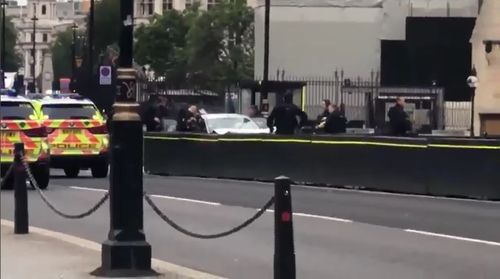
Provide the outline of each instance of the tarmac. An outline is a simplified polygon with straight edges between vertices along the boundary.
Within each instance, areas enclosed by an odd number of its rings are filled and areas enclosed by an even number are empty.
[[[100,244],[87,240],[56,232],[30,226],[30,234],[14,234],[13,222],[1,219],[1,266],[0,279],[70,279],[99,278],[89,274],[100,266],[101,255],[100,250]],[[161,275],[154,277],[138,277],[141,278],[182,279],[222,279],[212,275],[154,259],[152,259],[152,268]]]

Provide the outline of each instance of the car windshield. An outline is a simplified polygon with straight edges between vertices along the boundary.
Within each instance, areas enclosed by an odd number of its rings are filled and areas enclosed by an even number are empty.
[[[42,105],[42,111],[44,115],[48,116],[49,119],[92,119],[96,112],[96,107],[90,104],[54,104],[50,105]]]
[[[258,129],[259,127],[251,120],[247,118],[242,117],[228,116],[229,117],[214,118],[210,118],[206,120],[206,123],[209,130],[224,129],[242,129],[246,130],[251,129]]]
[[[256,124],[259,128],[263,129],[267,129],[268,128],[267,125],[267,119],[263,117],[258,117],[256,118],[252,118],[252,119]]]
[[[1,109],[0,111],[1,119],[6,120],[29,120],[31,116],[35,114],[33,106],[29,103],[27,102],[1,102]]]

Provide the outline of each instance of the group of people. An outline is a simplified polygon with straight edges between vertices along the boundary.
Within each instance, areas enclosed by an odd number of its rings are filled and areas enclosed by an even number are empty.
[[[170,130],[165,124],[167,119],[175,120],[176,125],[175,130],[182,132],[202,132],[204,127],[200,112],[196,105],[181,106],[180,108],[166,97],[167,96],[151,96],[147,102],[141,104],[141,118],[145,127],[148,132],[157,131]]]
[[[196,105],[190,105],[179,109],[165,96],[154,96],[142,105],[141,114],[142,119],[147,131],[161,131],[166,129],[163,126],[163,120],[168,119],[176,119],[176,130],[182,132],[203,132],[205,125],[200,111]],[[293,96],[290,94],[286,94],[283,99],[283,103],[274,107],[267,119],[267,125],[272,133],[284,135],[293,135],[302,127],[306,126],[308,122],[308,115],[293,103]],[[326,98],[322,103],[323,107],[323,112],[317,116],[317,120],[316,131],[320,131],[329,134],[346,133],[347,120],[341,108]],[[396,136],[405,136],[412,128],[408,115],[404,110],[405,102],[404,98],[400,97],[396,99],[396,104],[390,108],[388,114],[391,131],[391,135]],[[263,117],[257,106],[251,106],[246,113],[250,117]]]

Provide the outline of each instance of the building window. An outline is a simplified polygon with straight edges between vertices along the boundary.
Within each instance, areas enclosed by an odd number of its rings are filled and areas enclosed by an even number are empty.
[[[145,0],[141,3],[141,8],[143,16],[144,15],[152,15],[154,12],[154,0]]]
[[[190,9],[194,4],[194,0],[185,0],[185,7],[186,9]]]
[[[41,11],[42,15],[46,15],[46,11],[47,13],[46,9],[46,5],[42,5]]]
[[[162,3],[162,9],[163,11],[172,10],[173,8],[173,0],[163,0]]]
[[[47,33],[43,33],[43,42],[47,42],[48,40],[48,34]]]
[[[215,7],[220,1],[218,0],[207,0],[207,9],[209,10]]]

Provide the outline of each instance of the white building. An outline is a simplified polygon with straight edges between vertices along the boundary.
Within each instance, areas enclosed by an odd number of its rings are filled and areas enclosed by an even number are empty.
[[[190,7],[196,3],[199,3],[201,9],[210,9],[216,5],[221,1],[219,0],[135,0],[134,10],[136,21],[139,23],[147,23],[148,19],[152,17],[155,14],[163,14],[163,11],[170,10],[176,10],[181,11],[185,9]],[[247,0],[247,5],[251,7],[255,7],[258,0]]]
[[[40,90],[46,90],[50,89],[50,84],[53,78],[53,72],[52,65],[44,65],[45,57],[50,55],[51,45],[55,39],[57,33],[65,30],[71,26],[76,21],[79,26],[84,26],[85,15],[75,12],[75,3],[71,1],[65,2],[61,2],[54,0],[28,0],[26,6],[13,5],[9,6],[10,14],[13,18],[13,22],[18,32],[18,36],[16,49],[23,58],[23,64],[21,68],[21,74],[24,74],[26,84],[33,81],[34,76],[37,80],[37,87],[41,87],[44,84],[43,88],[37,88]],[[36,34],[33,37],[33,31],[34,15],[38,19],[35,23]],[[31,67],[33,61],[35,64],[35,73],[32,72]],[[34,57],[32,57],[33,45],[33,38],[35,41]]]
[[[271,0],[270,25],[270,63],[269,72],[274,73],[279,69],[285,69],[288,74],[296,76],[331,76],[336,69],[344,69],[345,75],[351,77],[359,77],[369,80],[371,70],[380,70],[381,60],[381,40],[405,40],[405,22],[408,17],[467,17],[474,18],[478,16],[479,0]],[[258,0],[255,12],[255,75],[261,77],[263,69],[264,21],[264,0]]]

